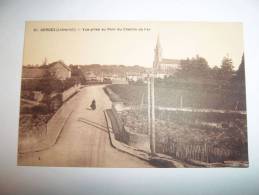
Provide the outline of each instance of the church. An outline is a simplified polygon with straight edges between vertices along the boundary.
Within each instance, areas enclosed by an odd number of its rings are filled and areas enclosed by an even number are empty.
[[[163,77],[162,75],[166,76],[171,75],[173,75],[180,66],[181,60],[176,59],[172,59],[164,58],[162,56],[162,48],[160,42],[159,36],[158,35],[156,46],[154,50],[154,54],[155,52],[153,67],[156,72],[157,76],[160,75],[159,77]]]

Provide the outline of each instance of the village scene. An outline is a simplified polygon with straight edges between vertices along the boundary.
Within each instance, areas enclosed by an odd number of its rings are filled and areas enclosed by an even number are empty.
[[[47,57],[43,58],[42,64],[23,64],[22,69],[18,153],[18,165],[51,166],[97,167],[168,167],[174,168],[201,167],[248,167],[248,152],[247,133],[244,54],[240,59],[238,68],[234,69],[231,57],[227,54],[222,57],[221,63],[211,67],[204,57],[197,55],[182,59],[172,59],[163,57],[163,46],[158,35],[153,45],[153,63],[149,68],[139,65],[130,66],[122,64],[68,64],[60,58],[55,61],[49,61]]]

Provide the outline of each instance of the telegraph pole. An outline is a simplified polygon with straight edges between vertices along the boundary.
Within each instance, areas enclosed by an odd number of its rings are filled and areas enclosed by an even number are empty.
[[[150,74],[148,74],[147,82],[148,92],[148,134],[151,135],[151,87],[150,83],[151,85],[150,78]],[[150,142],[151,144],[151,139]]]
[[[155,102],[154,85],[154,70],[153,68],[152,74],[150,87],[151,89],[151,126],[150,139],[150,143],[151,155],[154,155],[155,153]]]
[[[154,60],[152,69],[151,74],[148,75],[148,127],[150,139],[150,144],[151,156],[154,156],[156,152],[155,147],[156,135],[155,116],[155,79],[156,71],[159,70],[159,65],[161,60],[162,54],[162,49],[160,45],[159,37],[158,35],[157,40],[156,47],[154,51]]]
[[[151,74],[148,74],[147,87],[148,85],[148,131],[150,138],[150,147],[151,155],[154,155],[155,153],[155,106],[154,89],[154,77],[153,70]]]

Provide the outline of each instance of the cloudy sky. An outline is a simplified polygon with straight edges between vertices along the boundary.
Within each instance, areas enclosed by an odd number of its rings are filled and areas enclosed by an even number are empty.
[[[67,64],[112,64],[139,65],[151,68],[154,56],[154,48],[156,44],[157,36],[159,35],[162,48],[162,58],[183,59],[189,57],[193,57],[197,54],[207,59],[210,66],[216,65],[220,66],[222,58],[228,54],[233,60],[235,68],[239,66],[244,49],[243,44],[243,33],[242,24],[237,22],[226,23],[190,22],[151,22],[117,21],[89,21],[87,22],[81,21],[35,22],[26,22],[24,46],[24,53],[23,64],[41,64],[46,56],[49,63],[58,60],[62,60]],[[53,27],[56,31],[46,31]]]

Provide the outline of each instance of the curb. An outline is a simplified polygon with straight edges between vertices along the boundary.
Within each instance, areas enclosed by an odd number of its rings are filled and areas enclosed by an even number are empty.
[[[148,161],[149,163],[150,159],[150,155],[146,152],[142,151],[127,145],[123,143],[116,140],[112,129],[112,125],[108,115],[106,111],[107,110],[104,110],[105,120],[106,120],[107,126],[110,142],[113,148],[114,148],[122,152],[129,154],[138,158],[142,160]]]
[[[188,167],[188,165],[187,164],[177,160],[173,159],[169,156],[162,154],[157,153],[154,157],[150,153],[150,152],[138,149],[123,143],[115,139],[115,137],[113,131],[111,122],[106,109],[105,111],[104,109],[104,113],[107,125],[108,132],[111,145],[116,149],[122,152],[129,154],[142,160],[146,161],[155,167],[174,168],[181,168]]]

